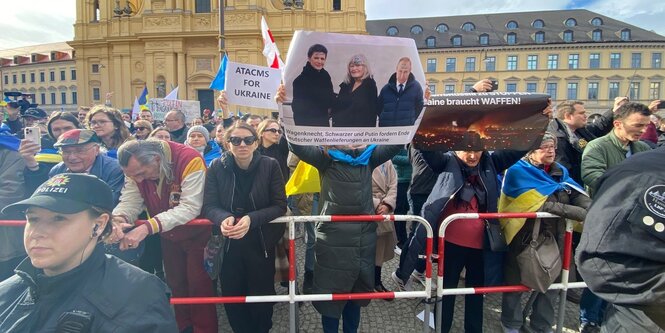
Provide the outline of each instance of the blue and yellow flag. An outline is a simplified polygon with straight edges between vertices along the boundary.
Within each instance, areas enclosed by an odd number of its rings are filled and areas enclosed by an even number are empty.
[[[51,163],[56,164],[62,162],[62,157],[57,149],[53,148],[43,148],[40,152],[35,155],[35,158],[37,162],[42,163]]]
[[[571,189],[576,190],[586,195],[585,190],[570,177],[568,172],[564,167],[557,163],[563,172],[560,183],[558,182],[543,170],[536,167],[524,160],[520,160],[506,171],[500,197],[498,210],[502,213],[510,213],[537,212],[550,195],[561,190]],[[500,220],[507,243],[510,244],[514,237],[524,225],[526,220],[525,218],[505,218]]]

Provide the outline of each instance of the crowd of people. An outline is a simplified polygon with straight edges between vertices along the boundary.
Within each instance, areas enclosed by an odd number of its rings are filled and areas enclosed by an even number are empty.
[[[612,108],[590,123],[583,102],[569,101],[543,109],[543,117],[556,113],[544,135],[527,151],[498,150],[422,151],[411,145],[367,145],[303,146],[287,142],[280,121],[253,115],[239,118],[228,116],[228,104],[223,91],[218,98],[222,117],[188,121],[182,111],[170,111],[158,122],[149,110],[142,110],[135,121],[110,106],[80,107],[77,114],[29,108],[21,112],[11,102],[7,108],[7,119],[0,129],[0,199],[0,220],[27,219],[26,229],[0,226],[0,331],[18,332],[62,330],[79,323],[91,332],[218,332],[217,309],[213,304],[177,305],[171,311],[167,297],[203,297],[216,295],[219,283],[222,296],[275,295],[275,282],[286,282],[279,265],[285,260],[284,224],[268,223],[284,214],[323,215],[415,214],[423,216],[436,231],[443,218],[456,213],[551,212],[560,219],[466,219],[454,221],[446,231],[444,288],[456,288],[462,278],[466,287],[524,283],[536,290],[529,303],[530,321],[526,324],[520,292],[502,295],[501,322],[504,332],[551,332],[554,324],[554,304],[557,294],[546,287],[561,277],[556,274],[532,287],[522,256],[532,244],[552,244],[558,257],[562,251],[566,220],[577,221],[580,227],[597,229],[592,200],[611,189],[606,177],[627,161],[640,160],[665,142],[665,121],[656,115],[659,100],[645,105],[617,97]],[[415,282],[424,281],[425,229],[414,223],[305,223],[307,241],[303,293],[389,292],[382,278],[383,264],[399,254],[399,267],[388,274],[399,290],[413,290]],[[606,254],[606,249],[594,249],[586,232],[575,240],[585,249],[578,254],[580,276],[591,280],[580,301],[580,332],[594,332],[631,323],[647,332],[662,332],[663,265],[652,264],[657,276],[651,280],[622,275],[627,283],[640,283],[648,304],[632,299],[609,305],[607,299],[621,299],[597,281],[602,278],[589,266],[595,252]],[[364,300],[313,302],[325,332],[338,332],[341,320],[344,332],[358,332]],[[224,309],[234,332],[267,332],[272,329],[273,303],[225,304]],[[660,187],[641,211],[627,213],[640,227],[662,239],[665,184],[640,180]],[[319,171],[321,192],[286,196],[285,185],[299,161],[310,164]],[[466,295],[464,311],[464,331],[483,331],[483,295]],[[365,57],[357,54],[349,63],[348,89],[354,90],[371,79]],[[311,48],[302,76],[321,76],[328,50],[317,44]],[[304,118],[294,91],[294,118],[303,124],[329,123],[340,125],[335,113]],[[443,332],[450,332],[453,323],[455,296],[445,296],[441,302]],[[401,60],[384,97],[409,78],[410,63]],[[492,90],[491,80],[480,80],[471,90],[479,93]],[[39,143],[23,134],[26,127],[41,127]],[[207,218],[213,225],[184,225],[195,218]],[[276,100],[283,102],[287,92],[281,87]],[[653,282],[656,296],[644,290]],[[371,122],[392,120],[374,115]],[[498,240],[492,236],[492,230],[502,230]],[[212,255],[218,264],[206,265]]]

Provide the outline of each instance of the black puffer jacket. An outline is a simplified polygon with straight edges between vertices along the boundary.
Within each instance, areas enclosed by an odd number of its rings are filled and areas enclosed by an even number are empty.
[[[293,96],[292,107],[295,126],[320,126],[329,127],[329,111],[336,99],[332,84],[331,77],[325,69],[315,70],[308,61],[302,72],[293,82]]]
[[[273,248],[284,233],[285,223],[269,224],[269,222],[286,213],[286,206],[285,184],[277,161],[269,157],[263,156],[255,151],[248,170],[255,171],[249,195],[249,203],[253,209],[247,213],[251,221],[249,233],[257,233],[263,241],[263,251],[266,252]],[[235,161],[231,152],[225,152],[221,158],[214,160],[207,172],[202,213],[203,216],[219,226],[224,219],[233,216],[232,209],[234,188],[236,187],[236,177],[233,170]]]
[[[166,285],[155,276],[147,273],[113,256],[105,256],[103,246],[98,245],[89,258],[77,267],[65,273],[51,277],[44,276],[43,271],[32,266],[29,258],[24,260],[18,267],[14,276],[0,283],[0,332],[11,333],[40,332],[55,332],[60,318],[66,312],[78,311],[89,314],[92,318],[89,332],[103,333],[108,332],[148,332],[161,333],[178,332],[173,312],[166,296]]]
[[[343,222],[341,223],[317,223],[316,230],[315,261],[313,284],[313,293],[335,293],[368,292],[374,290],[375,249],[376,245],[376,224],[363,222]],[[379,146],[372,152],[368,165],[353,166],[349,164],[333,160],[325,151],[318,147],[289,144],[290,150],[303,161],[317,168],[321,178],[321,190],[319,205],[321,215],[369,215],[374,214],[371,176],[373,169],[389,160],[398,153],[402,146]],[[315,302],[314,307],[324,316],[339,318],[346,302]],[[359,156],[365,149],[342,150],[353,157]],[[370,301],[354,301],[362,305],[367,305]]]
[[[592,292],[613,305],[606,315],[607,327],[608,332],[665,332],[665,206],[664,202],[665,184],[665,147],[637,154],[614,166],[601,177],[591,206],[587,214],[581,239],[577,249],[575,258],[580,273]]]

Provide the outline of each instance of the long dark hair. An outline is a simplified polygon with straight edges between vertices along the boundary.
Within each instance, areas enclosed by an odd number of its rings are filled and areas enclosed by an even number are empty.
[[[107,149],[116,149],[129,138],[131,137],[131,133],[129,131],[122,118],[122,114],[119,110],[103,105],[94,105],[91,109],[86,116],[86,122],[91,130],[93,128],[89,125],[92,117],[98,113],[105,113],[112,122],[115,129],[112,138],[111,137],[112,142],[111,146],[106,146]]]

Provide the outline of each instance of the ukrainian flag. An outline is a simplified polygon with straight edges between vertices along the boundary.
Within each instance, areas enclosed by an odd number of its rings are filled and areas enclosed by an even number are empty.
[[[567,190],[572,189],[586,194],[580,185],[575,182],[570,176],[566,168],[557,163],[559,167],[563,172],[560,183],[556,181],[542,169],[536,167],[524,160],[521,160],[506,171],[499,201],[499,212],[504,213],[537,212],[550,195],[561,190]],[[510,244],[513,239],[526,222],[526,218],[502,218],[500,221],[507,243]]]
[[[62,156],[60,155],[58,150],[54,148],[43,148],[40,152],[35,155],[35,158],[37,162],[42,163],[51,163],[56,164],[62,162]]]

